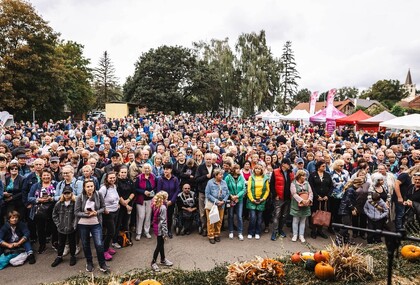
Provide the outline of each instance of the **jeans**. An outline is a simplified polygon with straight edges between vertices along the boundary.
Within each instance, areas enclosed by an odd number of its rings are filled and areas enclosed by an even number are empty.
[[[103,214],[103,222],[102,227],[103,225],[104,239],[104,243],[103,241],[104,247],[105,252],[109,249],[111,241],[115,235],[117,222],[118,214],[118,210],[114,212],[110,212],[107,214]]]
[[[57,252],[57,256],[62,257],[63,255],[64,250],[66,242],[67,241],[69,245],[70,250],[70,254],[71,256],[75,256],[76,248],[76,232],[72,232],[74,233],[66,234],[58,233],[58,242],[59,244]]]
[[[403,228],[405,207],[403,204],[398,203],[398,201],[395,201],[395,225],[396,231],[402,230]]]
[[[105,264],[104,251],[102,240],[102,228],[100,224],[92,225],[83,225],[79,224],[78,226],[82,243],[84,253],[86,259],[89,264],[93,262],[91,249],[90,244],[90,233],[93,239],[97,255],[97,258],[100,266]]]
[[[290,200],[278,200],[274,199],[273,202],[274,207],[273,216],[273,232],[278,232],[276,231],[282,230],[283,227],[286,222],[286,219],[290,211]]]
[[[261,234],[261,230],[262,220],[263,211],[261,211],[249,209],[250,219],[249,223],[248,234],[253,236],[257,234],[259,235]]]
[[[150,230],[152,214],[152,210],[151,206],[152,200],[144,200],[143,205],[137,204],[136,203],[137,212],[137,216],[136,231],[136,235],[141,235],[143,231],[145,234],[149,234]]]
[[[165,261],[164,243],[164,239],[163,236],[158,236],[157,239],[157,244],[154,252],[153,257],[152,263],[156,263],[157,258],[160,253],[161,260],[162,262]]]
[[[234,225],[234,215],[236,215],[237,219],[237,228],[238,234],[242,234],[243,230],[243,220],[242,216],[243,210],[243,201],[238,201],[236,205],[232,207],[232,205],[229,209],[228,224],[228,228],[230,233],[233,233]]]
[[[293,218],[292,225],[293,236],[298,236],[296,235],[303,236],[304,236],[305,226],[307,217],[298,217],[294,216]]]

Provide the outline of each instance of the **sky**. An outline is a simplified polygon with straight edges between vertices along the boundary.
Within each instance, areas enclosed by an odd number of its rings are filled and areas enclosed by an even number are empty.
[[[379,80],[394,79],[404,83],[409,68],[414,82],[420,84],[420,29],[418,29],[418,15],[420,11],[420,1],[414,0],[395,1],[387,0],[287,0],[240,0],[214,0],[210,1],[192,0],[29,0],[38,12],[63,39],[75,41],[84,45],[84,55],[91,60],[92,67],[96,67],[103,52],[107,51],[114,65],[119,82],[123,84],[127,77],[134,74],[134,64],[143,53],[163,45],[178,45],[191,48],[193,42],[229,38],[229,43],[233,48],[240,34],[265,30],[268,45],[275,57],[281,57],[283,47],[286,42],[291,40],[298,71],[301,77],[298,81],[299,89],[306,88],[312,91],[325,91],[332,88],[351,87],[366,89]]]

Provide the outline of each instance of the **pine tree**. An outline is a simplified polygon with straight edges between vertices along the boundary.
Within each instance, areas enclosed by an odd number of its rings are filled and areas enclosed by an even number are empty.
[[[118,84],[118,80],[115,75],[115,69],[107,51],[105,51],[99,61],[98,67],[94,69],[94,85],[96,100],[96,107],[99,109],[104,109],[107,102],[118,101],[122,100],[122,93],[121,88]]]
[[[299,74],[297,70],[294,56],[293,52],[291,48],[291,41],[287,41],[283,49],[283,55],[282,53],[281,61],[283,68],[280,80],[281,93],[282,95],[281,102],[279,102],[279,110],[284,112],[285,111],[290,111],[292,103],[294,100],[297,94],[298,85],[296,80],[300,78]]]

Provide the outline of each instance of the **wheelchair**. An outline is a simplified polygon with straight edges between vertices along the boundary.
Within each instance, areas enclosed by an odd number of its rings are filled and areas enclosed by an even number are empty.
[[[177,236],[180,235],[189,235],[194,228],[195,227],[197,227],[200,235],[202,232],[202,228],[200,220],[199,213],[198,209],[195,211],[191,213],[178,208],[176,205],[175,209],[175,213],[174,215],[175,219],[174,223],[175,227],[175,233]]]

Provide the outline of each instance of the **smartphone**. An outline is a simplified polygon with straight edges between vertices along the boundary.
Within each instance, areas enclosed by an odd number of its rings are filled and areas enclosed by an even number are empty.
[[[89,212],[94,210],[91,209],[93,208],[87,208],[87,212],[88,210]]]

